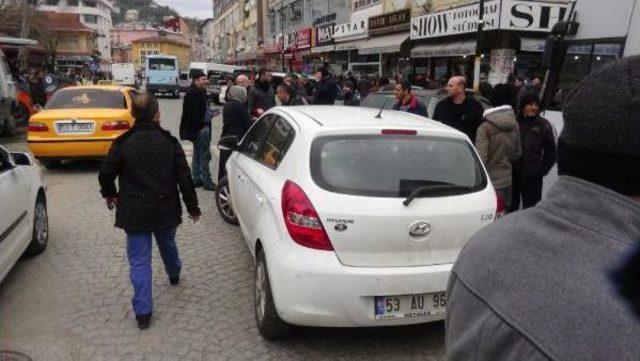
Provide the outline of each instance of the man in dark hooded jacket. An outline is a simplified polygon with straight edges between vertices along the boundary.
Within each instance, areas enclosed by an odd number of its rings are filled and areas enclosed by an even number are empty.
[[[275,106],[275,92],[271,84],[271,73],[265,68],[261,68],[259,71],[259,77],[254,81],[254,86],[250,91],[248,95],[248,108],[251,114],[260,114]]]
[[[337,98],[339,89],[338,84],[333,75],[329,72],[327,68],[323,68],[316,72],[316,78],[318,82],[316,92],[314,99],[314,104],[319,105],[334,105]]]

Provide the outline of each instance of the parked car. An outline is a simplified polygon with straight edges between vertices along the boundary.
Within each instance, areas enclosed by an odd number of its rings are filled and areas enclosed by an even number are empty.
[[[4,279],[11,269],[22,255],[36,255],[42,253],[47,247],[49,233],[47,211],[46,187],[44,185],[39,167],[27,153],[11,153],[0,145],[0,215],[0,266],[0,282]]]
[[[390,89],[391,90],[381,90],[370,94],[362,100],[360,106],[363,107],[381,109],[384,104],[384,109],[391,110],[396,101],[394,90]],[[429,117],[433,117],[437,103],[447,97],[446,91],[440,90],[428,90],[414,86],[412,88],[412,92],[418,99],[424,103],[428,111]],[[466,92],[469,96],[473,96],[482,104],[485,109],[489,108],[481,98],[475,95],[470,90]]]
[[[132,102],[131,97],[137,90],[128,87],[108,86],[73,86],[56,91],[43,110],[33,115],[29,121],[27,141],[31,151],[37,159],[41,160],[44,166],[49,168],[59,166],[62,160],[79,158],[86,159],[102,159],[107,155],[112,143],[117,137],[130,129],[134,122],[131,112]]]
[[[109,84],[134,87],[134,88],[138,86],[135,68],[133,63],[113,63],[112,66],[112,71],[113,83],[109,83]],[[100,81],[98,84],[101,85]]]
[[[268,339],[285,336],[290,325],[344,327],[406,325],[442,320],[445,312],[447,279],[458,253],[472,235],[495,219],[498,208],[497,198],[485,169],[467,136],[442,124],[412,114],[387,111],[378,116],[379,109],[336,106],[275,107],[260,117],[240,142],[234,137],[224,137],[219,144],[219,148],[233,151],[226,165],[228,179],[221,180],[218,194],[226,195],[232,213],[222,214],[225,220],[238,223],[255,261],[255,313],[260,333]]]

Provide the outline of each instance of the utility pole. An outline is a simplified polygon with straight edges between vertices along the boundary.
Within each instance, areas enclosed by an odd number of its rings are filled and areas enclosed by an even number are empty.
[[[474,75],[473,88],[474,92],[478,93],[479,91],[481,63],[482,59],[483,30],[484,26],[484,6],[485,0],[480,0],[479,5],[479,12],[477,36],[476,48],[474,68]]]
[[[31,22],[32,14],[31,8],[32,4],[37,5],[37,1],[31,0],[21,0],[21,23],[20,38],[28,38],[30,31]],[[21,46],[19,49],[19,54],[18,59],[22,68],[25,68],[27,64],[27,51],[25,46]]]
[[[284,0],[281,0],[280,7],[280,28],[282,35],[282,47],[281,51],[282,59],[282,71],[285,72],[285,51],[284,44],[285,46],[284,19]]]

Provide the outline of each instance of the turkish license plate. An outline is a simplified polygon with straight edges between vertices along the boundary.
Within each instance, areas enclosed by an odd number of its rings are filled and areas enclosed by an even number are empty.
[[[93,122],[56,122],[56,131],[61,134],[80,133],[84,134],[89,133],[94,133],[94,126],[95,126]]]
[[[381,296],[375,297],[375,319],[392,319],[412,317],[422,317],[440,315],[444,315],[447,301],[445,292],[438,292],[436,293],[419,294],[396,296]]]

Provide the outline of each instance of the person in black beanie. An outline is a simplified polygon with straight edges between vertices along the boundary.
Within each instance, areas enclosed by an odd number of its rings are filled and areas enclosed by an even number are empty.
[[[542,199],[543,178],[549,173],[556,161],[556,146],[553,128],[549,121],[540,115],[540,102],[538,96],[534,94],[527,94],[522,98],[523,102],[518,115],[518,120],[520,132],[522,149],[522,155],[520,160],[514,164],[512,182],[513,186],[510,209],[510,213],[519,210],[521,204],[526,209],[534,206]]]
[[[637,361],[640,354],[640,324],[634,314],[640,300],[638,277],[640,257],[634,254],[640,241],[640,93],[640,56],[620,60],[599,69],[585,78],[569,96],[563,110],[564,127],[559,139],[558,154],[559,178],[541,202],[533,208],[506,216],[477,233],[464,247],[451,271],[447,293],[448,299],[445,327],[446,360],[466,360],[586,360]]]

